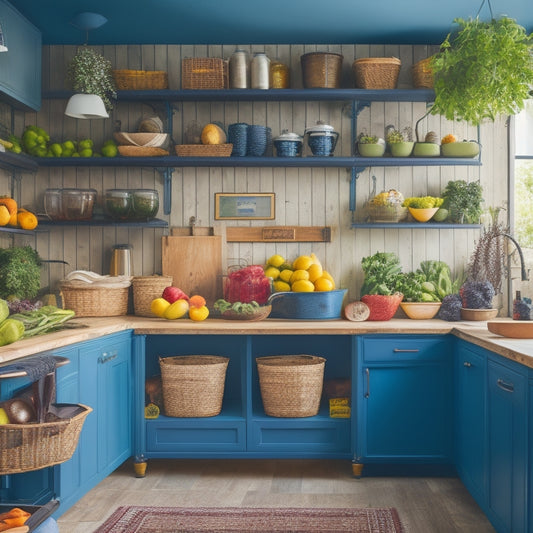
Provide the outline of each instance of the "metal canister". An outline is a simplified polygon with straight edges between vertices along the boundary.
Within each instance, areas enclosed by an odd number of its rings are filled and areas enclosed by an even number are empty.
[[[252,89],[269,89],[270,69],[270,60],[265,53],[255,53],[251,65],[251,85]]]
[[[230,88],[241,89],[250,87],[250,70],[249,57],[247,51],[236,49],[230,58],[229,63],[229,82]]]
[[[290,75],[288,66],[278,61],[272,61],[270,67],[271,84],[271,88],[276,89],[282,89],[289,88],[290,84]]]
[[[132,253],[132,244],[117,244],[113,246],[110,267],[110,276],[133,276]]]

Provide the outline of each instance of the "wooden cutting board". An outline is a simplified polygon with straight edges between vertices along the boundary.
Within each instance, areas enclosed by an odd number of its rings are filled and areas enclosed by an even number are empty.
[[[173,277],[173,285],[180,288],[189,296],[199,294],[205,298],[208,306],[212,305],[217,299],[223,297],[222,282],[223,246],[225,245],[223,235],[206,235],[199,231],[188,228],[172,228],[172,235],[162,237],[162,274]]]

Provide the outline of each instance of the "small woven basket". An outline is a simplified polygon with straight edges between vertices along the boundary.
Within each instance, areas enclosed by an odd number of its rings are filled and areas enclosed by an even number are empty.
[[[181,157],[230,157],[233,149],[233,144],[229,143],[212,145],[194,144],[184,144],[175,146],[176,154]]]
[[[342,54],[319,52],[313,52],[302,55],[300,59],[303,79],[303,84],[305,88],[340,88],[343,58]]]
[[[40,469],[62,463],[71,458],[77,446],[80,433],[86,417],[92,410],[92,408],[79,404],[83,411],[71,418],[58,420],[53,422],[22,424],[8,424],[0,425],[0,475],[15,474]]]
[[[321,357],[309,355],[285,355],[283,356],[270,356],[256,358],[261,394],[265,413],[270,416],[279,417],[307,417],[316,415],[319,410],[323,384],[323,378],[326,359]]]
[[[221,58],[182,58],[181,71],[182,89],[221,89],[228,88],[228,62]]]
[[[434,79],[433,72],[431,66],[432,57],[429,57],[420,61],[419,61],[413,65],[412,70],[413,86],[416,88],[426,88],[430,89],[434,88]]]
[[[106,287],[74,287],[67,284],[61,284],[61,291],[63,299],[64,308],[69,309],[74,311],[77,317],[93,317],[116,316],[126,315],[128,310],[128,303],[129,287],[112,288]]]
[[[168,89],[168,75],[166,71],[154,71],[132,70],[123,69],[121,70],[113,70],[113,75],[117,89],[120,90],[147,90],[154,89],[158,90],[163,89]]]
[[[166,287],[171,286],[173,280],[172,276],[135,276],[132,281],[133,289],[133,296],[134,312],[136,316],[155,317],[151,310],[151,303],[153,299],[161,297],[163,291]]]
[[[374,205],[370,203],[366,206],[369,218],[373,222],[385,222],[383,223],[391,222],[395,223],[403,220],[407,217],[408,209],[399,205]]]
[[[392,57],[386,58],[363,58],[355,60],[352,65],[355,81],[355,87],[365,89],[392,89],[396,88],[401,66],[401,62],[398,58]]]
[[[177,417],[209,417],[218,415],[221,411],[224,392],[225,379],[229,358],[225,357],[208,355],[190,355],[159,358],[161,372],[163,399],[166,416]]]

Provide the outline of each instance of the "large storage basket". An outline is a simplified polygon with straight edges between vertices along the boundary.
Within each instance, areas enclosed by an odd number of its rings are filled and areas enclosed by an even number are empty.
[[[123,69],[121,70],[113,70],[113,76],[118,90],[147,90],[154,89],[158,90],[163,89],[168,89],[168,75],[166,71],[153,71],[133,70]]]
[[[23,424],[8,424],[0,425],[0,475],[5,475],[37,470],[64,462],[71,458],[77,446],[82,427],[86,417],[92,410],[89,406],[79,404],[80,412],[71,418],[61,419],[51,422]]]
[[[319,410],[322,391],[325,362],[325,358],[309,355],[286,355],[282,356],[270,356],[256,358],[261,394],[265,413],[270,416],[279,417],[307,417],[316,415]]]
[[[223,89],[228,87],[228,62],[221,58],[184,58],[182,61],[182,89]]]
[[[77,317],[96,317],[117,316],[126,315],[128,310],[129,287],[112,288],[103,286],[98,287],[84,286],[75,286],[67,284],[61,284],[61,290],[63,301],[63,307],[74,311]]]
[[[230,358],[210,355],[190,355],[160,358],[163,399],[165,415],[175,417],[209,417],[218,415],[221,411],[224,392],[226,371]]]
[[[136,316],[155,317],[151,310],[151,303],[153,299],[161,297],[165,288],[172,285],[173,280],[172,276],[138,276],[134,277],[132,282],[133,288],[133,294],[134,312]]]
[[[339,88],[341,81],[343,55],[335,53],[313,52],[302,55],[300,59],[302,68],[303,84],[305,88]]]
[[[398,58],[392,57],[385,57],[383,58],[363,58],[355,60],[352,65],[355,81],[355,87],[365,89],[392,89],[396,88],[401,66],[401,62]]]
[[[180,157],[230,157],[233,149],[233,143],[225,143],[223,144],[210,145],[198,144],[188,144],[176,145],[175,148],[176,154]]]
[[[425,88],[432,89],[434,86],[434,76],[431,67],[432,56],[413,64],[412,71],[413,84],[415,88]]]

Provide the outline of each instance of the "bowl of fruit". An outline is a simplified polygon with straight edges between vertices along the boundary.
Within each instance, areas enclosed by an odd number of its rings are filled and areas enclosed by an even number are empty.
[[[407,207],[403,206],[404,199],[403,195],[399,191],[392,189],[387,191],[383,191],[370,199],[366,207],[367,209],[369,219],[373,222],[382,223],[392,222],[394,223],[403,221],[407,217],[408,211]]]

